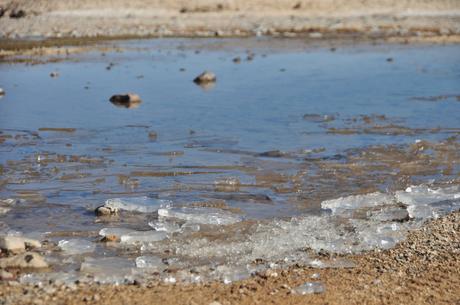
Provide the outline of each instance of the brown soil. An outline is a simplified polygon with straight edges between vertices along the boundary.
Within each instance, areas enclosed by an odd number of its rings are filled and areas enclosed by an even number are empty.
[[[391,250],[368,253],[364,255],[346,257],[356,262],[356,267],[348,269],[317,269],[298,267],[257,275],[247,280],[230,284],[214,283],[195,285],[154,283],[122,286],[92,285],[78,285],[76,289],[63,288],[46,285],[41,288],[21,285],[13,282],[0,284],[0,298],[4,304],[210,304],[215,301],[221,304],[460,304],[460,214],[458,212],[433,221],[421,229],[410,233],[406,241]],[[308,281],[321,281],[327,290],[321,294],[306,295],[302,296],[293,294],[291,289]],[[320,273],[319,279],[311,279],[312,273]]]

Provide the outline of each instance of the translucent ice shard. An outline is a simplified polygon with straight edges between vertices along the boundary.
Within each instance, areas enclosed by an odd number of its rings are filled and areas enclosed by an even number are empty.
[[[159,208],[165,208],[170,206],[171,202],[167,200],[158,199],[150,198],[145,196],[143,197],[116,198],[106,200],[104,206],[116,210],[122,210],[135,212],[148,213],[152,213],[156,212]]]
[[[177,223],[164,221],[159,220],[155,220],[148,223],[148,225],[154,229],[154,230],[163,232],[172,233],[180,231],[181,228],[180,227]]]
[[[215,225],[228,225],[236,223],[242,221],[242,217],[233,213],[218,209],[212,208],[197,207],[195,208],[184,208],[162,209],[158,209],[158,215],[162,217],[169,218],[175,218],[183,220],[192,223]]]
[[[325,290],[324,286],[322,283],[318,282],[306,282],[304,284],[294,288],[293,291],[293,293],[301,295],[311,294],[318,293],[323,293]]]
[[[123,235],[125,235],[129,233],[136,232],[133,230],[124,228],[108,227],[109,228],[104,228],[99,231],[99,235],[103,237],[112,236],[116,236],[114,237],[119,238]]]
[[[137,267],[139,268],[143,268],[160,272],[164,270],[166,267],[161,258],[154,256],[141,256],[136,258],[135,262]]]
[[[63,240],[59,241],[58,245],[61,250],[64,251],[65,254],[74,255],[82,254],[86,253],[90,253],[94,251],[96,246],[94,243],[83,239],[71,239],[69,240]]]
[[[435,218],[439,217],[441,215],[451,212],[460,208],[460,188],[456,186],[451,187],[434,189],[424,185],[412,186],[403,191],[397,191],[395,194],[396,200],[406,205],[410,217],[418,219]]]
[[[86,274],[90,274],[94,277],[94,281],[105,284],[118,284],[129,283],[134,280],[133,272],[133,268],[135,268],[135,265],[133,261],[124,258],[116,257],[108,257],[104,258],[85,258],[85,261],[81,264],[80,271]]]
[[[324,209],[331,209],[333,214],[348,214],[353,211],[359,209],[366,208],[370,208],[378,206],[382,206],[392,204],[394,204],[394,197],[388,194],[377,192],[367,194],[363,195],[355,195],[329,200],[323,201],[320,206]]]
[[[156,231],[151,230],[153,231],[134,231],[120,236],[121,242],[122,243],[128,244],[149,243],[164,240],[167,236],[168,235],[164,232],[160,232]]]
[[[217,267],[214,273],[216,277],[224,282],[222,283],[228,284],[232,282],[237,281],[243,280],[249,278],[251,275],[251,273],[246,266],[231,266],[223,265]]]

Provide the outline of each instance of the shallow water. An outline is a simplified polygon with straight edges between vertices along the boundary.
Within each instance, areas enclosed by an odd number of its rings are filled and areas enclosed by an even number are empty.
[[[187,269],[193,264],[183,257],[195,257],[194,249],[201,249],[201,265],[225,264],[225,259],[208,252],[204,245],[211,244],[208,234],[219,232],[216,240],[230,238],[239,251],[222,251],[233,257],[241,250],[252,259],[258,258],[253,244],[272,234],[276,243],[308,223],[325,230],[341,222],[320,202],[341,197],[378,191],[391,194],[412,184],[457,185],[459,173],[458,136],[460,129],[460,46],[341,45],[333,52],[326,46],[312,46],[297,40],[208,40],[162,39],[150,41],[132,41],[118,43],[123,51],[74,55],[63,61],[37,65],[2,63],[0,84],[7,94],[0,99],[0,127],[1,197],[22,199],[0,218],[2,232],[12,234],[17,231],[56,244],[62,239],[81,238],[83,246],[98,239],[99,229],[110,227],[147,231],[158,218],[155,208],[148,213],[124,212],[112,217],[94,217],[94,208],[113,198],[136,198],[146,196],[147,206],[161,201],[168,203],[164,217],[171,217],[175,231],[163,241],[144,244],[136,251],[97,243],[95,249],[67,264],[55,263],[56,269],[77,269],[85,256],[104,257],[121,256],[130,259],[140,255],[140,249],[169,260],[168,249],[175,248],[179,267]],[[136,108],[116,107],[108,101],[111,95],[135,91],[144,101]],[[375,211],[359,211],[345,217],[361,222],[355,226],[379,228],[372,216]],[[204,89],[191,81],[204,70],[212,70],[217,76],[217,83]],[[381,240],[358,247],[357,251],[383,246],[378,243],[389,236],[385,235]],[[452,201],[441,212],[457,209],[456,197],[441,198]],[[285,246],[287,252],[312,244],[299,242]],[[263,257],[276,262],[286,253],[280,250],[280,256]],[[433,217],[431,205],[427,211],[422,219]],[[406,230],[414,226],[413,220],[403,224]],[[240,266],[248,263],[249,259],[231,263]],[[218,279],[229,272],[216,270]],[[65,255],[53,248],[51,256]],[[237,64],[231,60],[238,55],[243,60]],[[253,61],[246,59],[248,53],[255,54]],[[59,77],[49,77],[56,70]]]

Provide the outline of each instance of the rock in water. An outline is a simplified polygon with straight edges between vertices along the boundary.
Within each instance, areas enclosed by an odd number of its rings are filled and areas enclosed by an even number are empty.
[[[197,84],[201,85],[203,84],[207,84],[216,82],[216,75],[213,73],[208,71],[204,71],[203,73],[196,77],[193,81]]]
[[[0,97],[5,95],[5,90],[2,88],[0,88]]]
[[[142,101],[139,96],[139,95],[132,93],[128,93],[124,94],[114,95],[109,99],[111,103],[118,107],[131,108],[137,108],[142,102]]]
[[[7,258],[0,259],[0,268],[47,268],[48,264],[47,263],[42,256],[37,253],[30,252],[26,252],[26,253]]]
[[[0,237],[0,249],[13,253],[20,253],[25,251],[27,246],[28,249],[29,248],[37,248],[41,247],[41,243],[39,241],[22,237],[16,236],[2,236],[4,237]]]

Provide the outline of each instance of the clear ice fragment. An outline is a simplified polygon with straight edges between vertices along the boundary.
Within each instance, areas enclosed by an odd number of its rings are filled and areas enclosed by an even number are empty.
[[[312,294],[323,293],[325,290],[324,286],[322,283],[318,282],[307,282],[304,284],[294,288],[293,291],[293,293],[301,295]]]

